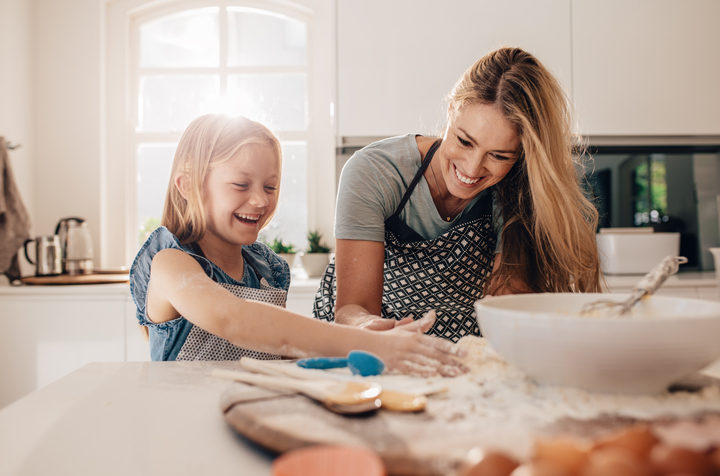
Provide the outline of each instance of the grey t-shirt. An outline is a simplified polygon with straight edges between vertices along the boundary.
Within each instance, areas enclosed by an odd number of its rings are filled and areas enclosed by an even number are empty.
[[[392,137],[373,143],[358,151],[348,160],[341,173],[338,191],[335,221],[335,238],[340,239],[349,239],[384,242],[385,220],[395,212],[404,194],[421,165],[422,160],[414,134],[407,135]],[[399,218],[422,237],[429,240],[437,237],[454,225],[466,211],[470,210],[480,196],[472,200],[459,215],[449,222],[445,221],[438,212],[431,195],[427,182],[423,177],[418,183],[409,200],[401,212]]]

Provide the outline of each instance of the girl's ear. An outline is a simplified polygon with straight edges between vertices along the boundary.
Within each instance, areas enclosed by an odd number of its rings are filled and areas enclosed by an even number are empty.
[[[174,184],[181,196],[186,200],[188,199],[190,185],[190,181],[188,175],[184,173],[181,173],[176,175],[174,180]]]

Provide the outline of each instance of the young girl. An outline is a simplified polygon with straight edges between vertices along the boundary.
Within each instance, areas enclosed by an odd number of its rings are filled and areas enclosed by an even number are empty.
[[[241,117],[235,118],[218,115],[205,115],[194,120],[183,134],[175,155],[161,226],[151,234],[135,258],[130,273],[130,286],[140,324],[148,327],[152,360],[233,360],[245,356],[268,359],[280,357],[343,356],[353,349],[366,350],[379,356],[389,369],[424,375],[437,374],[454,375],[465,370],[452,356],[459,350],[446,341],[422,334],[434,323],[434,313],[392,331],[380,332],[319,321],[283,309],[290,280],[289,266],[265,245],[256,241],[259,232],[269,221],[277,206],[281,169],[281,152],[278,139],[263,125]]]

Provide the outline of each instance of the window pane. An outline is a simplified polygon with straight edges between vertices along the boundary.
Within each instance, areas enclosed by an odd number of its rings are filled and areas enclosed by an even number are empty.
[[[257,10],[244,8],[230,7],[228,11],[228,65],[233,66],[297,65],[304,65],[306,61],[306,27],[304,23],[287,17]]]
[[[219,66],[218,13],[218,7],[187,10],[166,16],[146,23],[140,26],[140,67],[176,67],[199,66]]]
[[[284,242],[293,244],[299,250],[306,249],[307,217],[307,190],[305,177],[307,172],[307,142],[282,142],[283,162],[280,195],[280,199],[277,210],[271,222],[261,233],[261,240],[270,241],[275,238],[281,238]]]
[[[137,215],[138,244],[143,243],[149,234],[159,225],[169,180],[172,163],[177,144],[143,144],[138,147],[137,156]]]
[[[197,116],[210,112],[217,112],[219,93],[219,80],[216,76],[200,75],[154,75],[141,77],[140,86],[138,127],[140,131],[147,132],[182,131]]]
[[[276,131],[301,131],[307,128],[307,112],[306,73],[297,74],[265,74],[243,75],[228,75],[227,101],[233,114],[239,114],[260,122]]]

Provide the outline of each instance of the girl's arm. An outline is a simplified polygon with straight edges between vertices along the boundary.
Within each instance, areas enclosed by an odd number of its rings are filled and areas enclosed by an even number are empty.
[[[380,333],[343,325],[336,325],[294,313],[277,306],[238,298],[208,277],[194,258],[178,249],[166,249],[157,253],[153,258],[147,296],[147,317],[154,322],[164,322],[180,316],[211,333],[219,336],[238,346],[259,351],[294,357],[319,356],[345,356],[352,349],[365,350],[379,356],[389,368],[421,375],[456,375],[465,369],[456,358],[459,350],[449,342],[421,334],[435,322],[432,315],[393,331]]]

